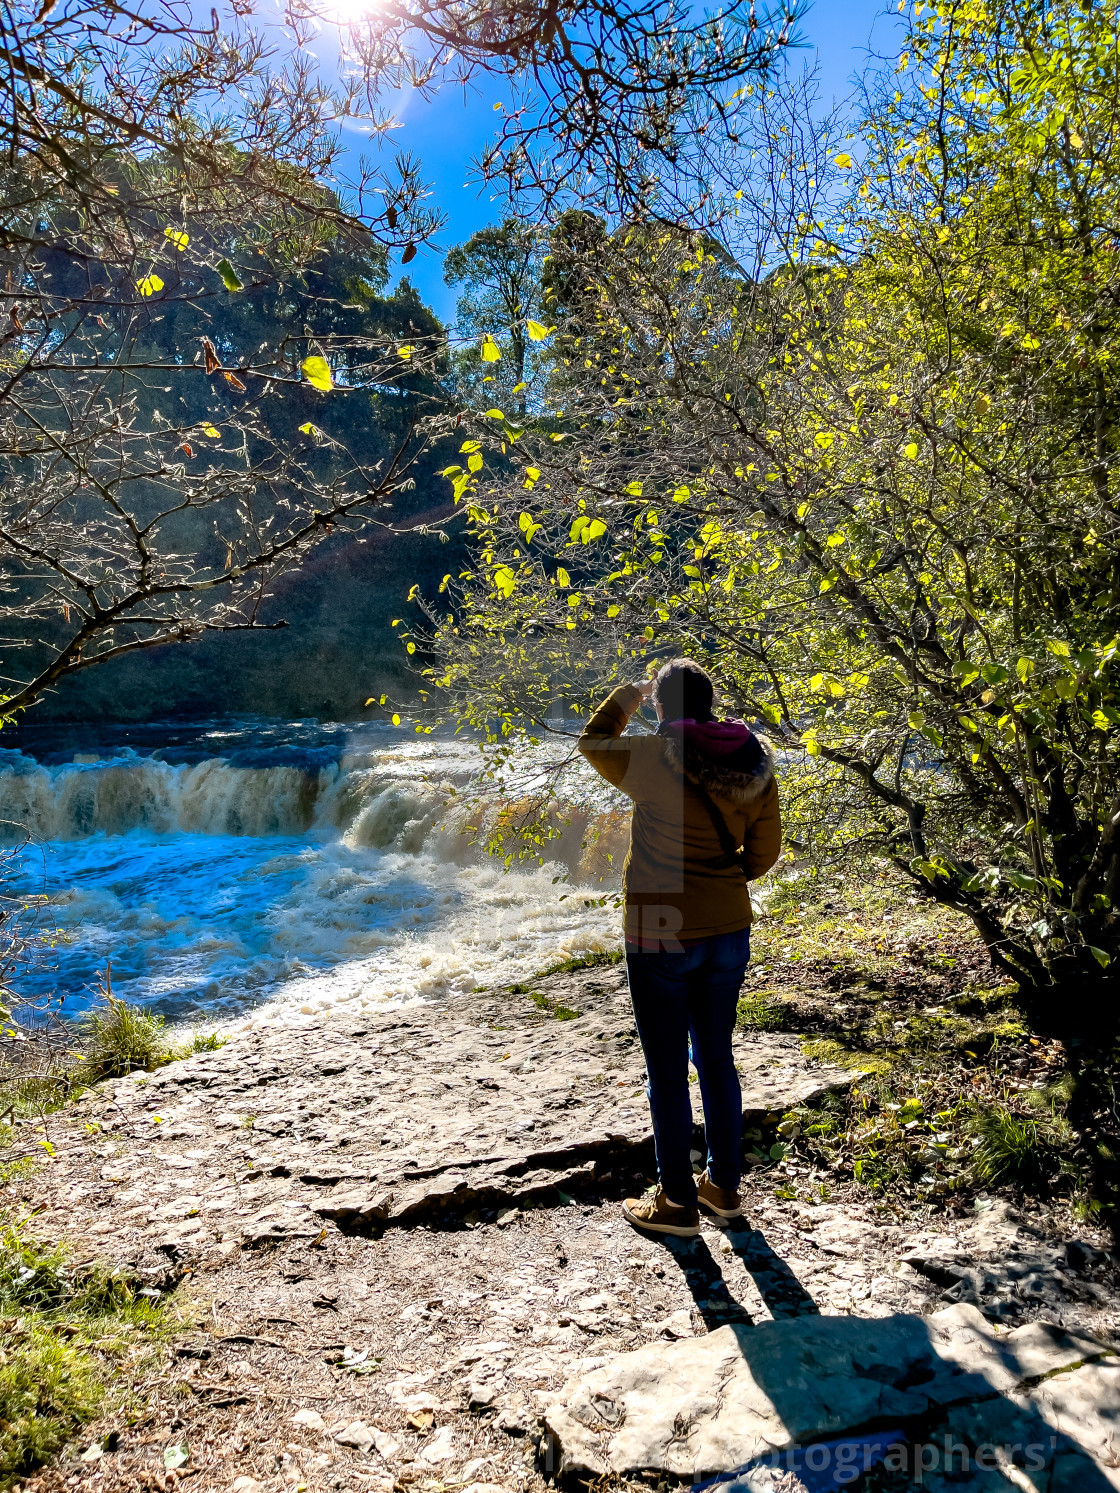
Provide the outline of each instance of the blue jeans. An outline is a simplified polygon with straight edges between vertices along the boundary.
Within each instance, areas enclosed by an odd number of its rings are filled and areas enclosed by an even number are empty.
[[[647,1092],[652,1118],[659,1180],[669,1200],[679,1205],[695,1207],[697,1194],[691,1159],[693,1125],[688,1069],[690,1052],[697,1071],[704,1112],[708,1174],[719,1187],[736,1190],[741,1172],[742,1116],[741,1090],[732,1055],[732,1039],[739,995],[750,954],[750,929],[714,936],[673,952],[647,951],[629,942],[626,948],[628,984],[647,1069]]]

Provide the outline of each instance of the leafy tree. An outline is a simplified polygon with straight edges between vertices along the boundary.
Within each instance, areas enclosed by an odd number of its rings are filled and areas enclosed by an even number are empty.
[[[790,819],[818,855],[887,857],[920,890],[971,918],[999,971],[1016,979],[1036,1026],[1073,1042],[1117,1033],[1112,964],[1120,957],[1120,521],[1117,469],[1116,270],[1120,72],[1111,14],[1064,0],[1040,13],[996,0],[947,1],[914,15],[898,63],[868,83],[865,119],[844,140],[809,120],[796,129],[759,101],[760,214],[757,276],[679,232],[617,229],[580,265],[581,324],[565,352],[563,428],[481,421],[494,480],[455,469],[449,475],[474,527],[477,560],[448,613],[430,610],[431,675],[469,717],[512,740],[521,721],[538,730],[561,702],[581,708],[606,683],[681,648],[707,656],[736,707],[768,725],[786,755]]]
[[[526,411],[529,391],[537,371],[535,358],[527,363],[527,351],[547,335],[541,319],[541,278],[545,244],[540,230],[508,218],[500,225],[481,230],[446,254],[444,273],[445,284],[465,287],[457,303],[457,328],[460,336],[474,340],[478,345],[461,361],[465,384],[492,384],[491,390],[479,389],[490,404],[509,401],[523,416]],[[484,372],[478,373],[479,348]]]
[[[405,401],[397,450],[368,463],[307,401],[370,406],[365,392],[434,389],[443,353],[432,338],[373,336],[361,317],[367,267],[393,248],[406,264],[440,224],[413,161],[399,157],[391,174],[365,168],[347,205],[322,185],[339,174],[340,123],[362,115],[381,140],[393,124],[377,100],[405,83],[426,92],[450,77],[532,79],[534,102],[513,112],[490,166],[513,189],[525,164],[547,151],[569,161],[593,194],[616,198],[638,178],[618,166],[676,151],[691,110],[719,114],[728,79],[769,65],[792,34],[784,12],[774,24],[734,1],[720,18],[695,23],[679,0],[617,9],[613,0],[592,0],[562,15],[549,5],[400,7],[343,25],[313,3],[287,7],[282,25],[255,26],[252,0],[231,0],[203,22],[162,0],[34,6],[19,1],[0,16],[0,274],[6,319],[0,341],[0,537],[13,684],[2,715],[28,707],[66,676],[122,654],[215,631],[258,628],[269,585],[342,525],[359,523],[412,483],[411,464],[441,430],[439,409],[422,429],[415,399]],[[237,338],[266,298],[299,314],[284,333],[252,348]],[[325,25],[333,29],[343,64],[332,77],[316,63],[311,46]],[[354,285],[325,283],[324,258],[354,261]]]
[[[274,180],[249,194],[238,177],[193,202],[180,173],[160,162],[118,159],[104,176],[105,210],[78,212],[69,204],[20,206],[18,172],[7,178],[13,246],[0,251],[0,271],[8,288],[0,425],[0,543],[5,559],[4,618],[10,638],[6,716],[25,708],[67,676],[124,654],[203,634],[259,628],[269,587],[329,535],[362,521],[412,482],[411,467],[438,430],[443,397],[430,375],[416,373],[421,353],[438,342],[432,318],[409,315],[404,337],[369,312],[385,274],[385,251],[358,225],[339,226],[327,195],[319,190],[314,213],[277,202]],[[370,448],[367,415],[393,389],[392,444]],[[117,203],[126,202],[128,233],[122,237]]]

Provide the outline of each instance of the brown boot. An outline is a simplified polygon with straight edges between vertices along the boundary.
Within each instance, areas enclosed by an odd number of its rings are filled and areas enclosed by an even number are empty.
[[[732,1219],[742,1217],[742,1207],[738,1192],[722,1188],[713,1183],[705,1170],[698,1180],[697,1185],[699,1205],[721,1219]]]
[[[629,1222],[642,1231],[688,1238],[699,1235],[699,1213],[697,1207],[690,1208],[671,1203],[659,1185],[653,1194],[639,1199],[629,1198],[624,1202],[622,1211]]]

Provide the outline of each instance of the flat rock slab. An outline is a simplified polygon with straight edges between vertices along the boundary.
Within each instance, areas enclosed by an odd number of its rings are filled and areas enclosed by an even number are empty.
[[[226,1239],[249,1244],[314,1236],[327,1224],[358,1233],[486,1207],[541,1203],[585,1189],[620,1155],[653,1148],[641,1060],[622,969],[608,966],[548,980],[548,1006],[543,1010],[525,993],[489,992],[357,1018],[335,1013],[304,1025],[266,1025],[237,1035],[222,1048],[96,1088],[60,1123],[55,1155],[62,1172],[74,1169],[69,1196],[55,1201],[69,1233],[101,1234],[103,1253],[123,1233],[171,1251]],[[852,1072],[811,1064],[792,1036],[743,1034],[736,1042],[748,1126],[852,1082]],[[556,1019],[554,1009],[579,1012],[573,1019]]]
[[[559,1472],[627,1477],[653,1471],[692,1480],[765,1464],[776,1452],[880,1426],[912,1426],[925,1435],[939,1424],[975,1453],[981,1445],[1035,1447],[1043,1481],[1019,1487],[1056,1488],[1048,1473],[1059,1472],[1072,1493],[1120,1488],[1112,1439],[1120,1434],[1120,1359],[1113,1348],[1095,1338],[1037,1321],[1010,1333],[998,1331],[971,1305],[958,1305],[929,1317],[902,1315],[880,1320],[806,1316],[757,1324],[723,1326],[705,1336],[636,1350],[569,1381],[544,1413]],[[990,1471],[1016,1486],[993,1461]]]

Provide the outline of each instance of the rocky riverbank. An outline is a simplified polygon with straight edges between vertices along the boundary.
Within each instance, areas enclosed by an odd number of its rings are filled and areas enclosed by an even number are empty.
[[[714,1476],[756,1461],[742,1488],[822,1488],[810,1470],[765,1462],[767,1448],[853,1436],[869,1460],[864,1487],[896,1475],[867,1453],[868,1430],[920,1440],[938,1429],[976,1443],[1044,1444],[1043,1475],[1014,1460],[952,1487],[1120,1488],[1120,1372],[1113,1349],[1120,1327],[1113,1261],[1096,1243],[1029,1226],[998,1202],[952,1220],[892,1219],[865,1199],[794,1203],[762,1167],[748,1175],[749,1223],[665,1244],[636,1235],[619,1216],[617,1200],[649,1178],[653,1149],[622,971],[609,966],[554,976],[529,991],[476,993],[448,1003],[245,1032],[219,1050],[105,1085],[22,1137],[42,1166],[19,1190],[38,1234],[69,1239],[77,1260],[107,1259],[151,1293],[170,1292],[189,1321],[131,1415],[94,1427],[83,1447],[24,1486],[109,1491],[183,1483],[198,1493],[491,1485],[523,1491],[557,1476],[641,1481]],[[852,1082],[853,1072],[810,1062],[790,1034],[744,1032],[738,1042],[748,1125],[767,1132],[787,1111]]]

